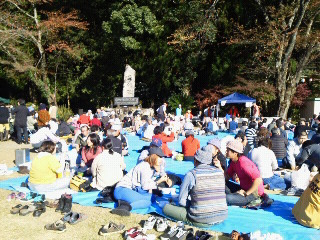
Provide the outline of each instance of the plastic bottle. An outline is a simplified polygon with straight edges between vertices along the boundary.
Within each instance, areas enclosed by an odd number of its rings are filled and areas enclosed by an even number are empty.
[[[70,167],[68,162],[66,162],[65,165],[65,177],[70,177]]]

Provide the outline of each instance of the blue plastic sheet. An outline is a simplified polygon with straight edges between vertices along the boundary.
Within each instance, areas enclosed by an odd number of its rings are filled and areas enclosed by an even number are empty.
[[[275,200],[271,207],[265,209],[253,210],[236,207],[228,207],[228,217],[225,221],[210,228],[211,230],[229,233],[234,230],[246,233],[260,230],[263,233],[271,232],[280,234],[285,239],[292,240],[296,239],[315,240],[320,240],[320,231],[315,229],[305,227],[297,223],[291,212],[294,205],[299,198],[294,197],[275,195],[270,195],[271,198]],[[142,147],[151,144],[141,140],[136,136],[127,135],[130,148],[130,155],[125,157],[126,166],[128,171],[136,165],[139,154],[138,152]],[[112,203],[94,204],[99,192],[90,192],[88,193],[78,193],[73,195],[73,202],[86,206],[98,206],[108,208],[114,208],[116,204]],[[176,174],[181,177],[189,170],[193,168],[193,162],[187,161],[176,161],[166,157],[166,170]],[[18,178],[0,181],[0,188],[19,191],[20,183],[26,181],[27,176]],[[156,203],[146,209],[138,209],[132,212],[140,214],[156,213],[163,215],[161,208]],[[180,136],[179,140],[168,144],[170,148],[181,152],[181,143],[184,138]],[[206,145],[207,141],[212,138],[218,136],[194,136],[200,140],[201,147]],[[221,138],[227,135],[226,133],[219,133],[218,137]]]

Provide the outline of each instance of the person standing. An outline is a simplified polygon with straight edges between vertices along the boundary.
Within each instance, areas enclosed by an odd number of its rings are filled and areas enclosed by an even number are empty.
[[[0,141],[4,141],[8,140],[8,136],[10,129],[8,121],[10,115],[9,113],[9,109],[7,107],[6,108],[4,103],[0,102]]]
[[[58,109],[55,103],[53,102],[52,102],[50,107],[49,110],[49,114],[51,119],[57,119],[57,113]]]
[[[182,114],[182,108],[180,103],[177,109],[176,107],[176,116],[181,116]]]
[[[29,111],[27,107],[25,105],[25,100],[23,99],[19,99],[18,102],[18,106],[13,110],[12,111],[12,115],[15,115],[15,120],[14,124],[17,136],[17,143],[20,144],[22,143],[22,130],[23,132],[25,141],[25,144],[28,144],[28,140],[27,121],[27,116],[29,115]]]
[[[167,104],[165,101],[164,104],[160,106],[157,110],[158,116],[161,121],[164,121],[167,114],[166,112]]]
[[[260,107],[255,103],[253,103],[253,116],[256,118],[260,117]]]

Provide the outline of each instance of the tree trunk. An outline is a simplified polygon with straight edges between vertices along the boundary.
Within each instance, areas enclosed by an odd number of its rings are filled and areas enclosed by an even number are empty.
[[[34,19],[38,34],[37,37],[37,46],[40,56],[40,57],[39,61],[37,65],[40,63],[40,77],[42,86],[43,93],[49,103],[54,101],[54,94],[51,93],[49,80],[48,78],[47,67],[46,56],[42,41],[42,32],[38,19],[38,15],[36,6],[34,4]]]

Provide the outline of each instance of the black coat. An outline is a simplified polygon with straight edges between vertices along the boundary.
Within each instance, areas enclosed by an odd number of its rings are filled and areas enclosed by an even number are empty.
[[[23,127],[27,126],[27,116],[29,116],[29,112],[28,108],[24,105],[19,105],[12,111],[12,115],[15,115],[15,121],[14,125],[19,127]]]
[[[3,106],[1,106],[0,109],[0,124],[4,124],[8,123],[8,119],[10,115],[9,114],[9,109]]]
[[[286,155],[287,149],[286,149],[288,142],[288,140],[281,135],[274,135],[270,138],[272,142],[272,147],[271,149],[274,153],[277,159],[283,159]]]

